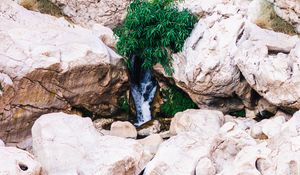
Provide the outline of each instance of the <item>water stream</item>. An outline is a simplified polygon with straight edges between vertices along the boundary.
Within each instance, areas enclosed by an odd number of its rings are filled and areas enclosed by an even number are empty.
[[[143,69],[141,68],[142,62],[142,60],[135,56],[134,55],[131,59],[131,64],[132,62],[133,67],[130,71],[131,87],[131,93],[134,101],[136,112],[136,121],[135,126],[139,126],[144,123],[152,119],[150,105],[154,98],[157,86],[157,85],[156,81],[152,75],[152,71],[149,69]]]

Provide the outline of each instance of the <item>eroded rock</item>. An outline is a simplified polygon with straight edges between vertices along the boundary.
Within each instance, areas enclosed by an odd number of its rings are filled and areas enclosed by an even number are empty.
[[[38,117],[43,114],[56,111],[68,111],[72,108],[88,111],[104,116],[110,116],[118,110],[117,98],[127,90],[128,86],[128,78],[125,67],[118,65],[121,57],[109,48],[99,39],[99,35],[81,27],[71,24],[65,20],[27,10],[12,1],[0,1],[0,18],[1,22],[0,27],[1,32],[0,37],[0,77],[2,89],[0,99],[0,137],[7,142],[19,142],[30,135],[30,128]]]
[[[64,14],[68,16],[71,20],[78,24],[89,27],[96,23],[112,28],[117,27],[115,26],[120,25],[126,14],[126,10],[128,5],[130,1],[128,0],[116,0],[112,1],[108,0],[91,0],[87,1],[83,0],[78,1],[76,0],[50,0],[55,4],[61,8]]]
[[[27,152],[13,147],[0,147],[0,174],[7,175],[40,175],[41,170],[41,166],[40,163],[35,160],[34,161],[34,156]]]
[[[300,39],[296,36],[290,36],[285,34],[273,32],[273,31],[262,29],[255,25],[247,22],[243,36],[240,41],[240,45],[236,56],[235,57],[237,64],[240,70],[250,86],[270,103],[277,106],[300,109],[300,93],[299,89],[300,81],[299,77],[300,71],[299,65],[300,57]]]
[[[147,162],[152,158],[150,154],[144,151],[143,146],[133,139],[127,139],[111,136],[103,136],[97,132],[93,125],[92,121],[88,118],[82,118],[78,116],[61,113],[50,113],[42,116],[37,120],[32,128],[33,144],[33,150],[37,160],[42,164],[43,169],[43,173],[48,174],[64,175],[71,174],[88,174],[90,175],[99,174],[122,175],[137,174],[141,171]]]

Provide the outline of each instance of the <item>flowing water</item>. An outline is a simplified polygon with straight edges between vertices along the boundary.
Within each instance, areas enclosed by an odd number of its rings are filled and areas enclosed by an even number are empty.
[[[131,60],[133,67],[131,71],[130,69],[131,87],[131,93],[134,101],[136,112],[136,121],[135,126],[139,126],[144,123],[152,119],[150,105],[154,98],[157,86],[157,84],[155,80],[152,75],[152,73],[150,69],[142,69],[141,66],[142,62],[140,61],[142,60],[135,56],[133,56]]]

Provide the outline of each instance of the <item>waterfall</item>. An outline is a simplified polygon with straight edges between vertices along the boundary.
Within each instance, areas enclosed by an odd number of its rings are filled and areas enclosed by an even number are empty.
[[[150,105],[154,98],[157,86],[156,82],[152,75],[152,73],[150,69],[142,69],[141,67],[142,63],[141,59],[135,56],[134,55],[131,59],[132,66],[133,66],[131,70],[130,69],[131,87],[131,93],[134,101],[136,112],[136,121],[135,125],[138,126],[152,119]]]

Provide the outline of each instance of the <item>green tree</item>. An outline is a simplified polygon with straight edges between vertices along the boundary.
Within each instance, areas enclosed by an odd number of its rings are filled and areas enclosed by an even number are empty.
[[[115,32],[119,39],[116,46],[119,53],[125,57],[128,66],[131,67],[130,62],[130,58],[135,54],[139,59],[143,59],[142,64],[142,68],[150,68],[157,63],[160,63],[168,74],[171,74],[173,70],[171,66],[172,62],[172,54],[182,50],[184,42],[191,32],[194,26],[197,21],[197,17],[193,15],[187,10],[185,9],[181,11],[176,7],[173,0],[134,0],[130,5],[127,11],[128,12],[123,24],[115,29]]]

